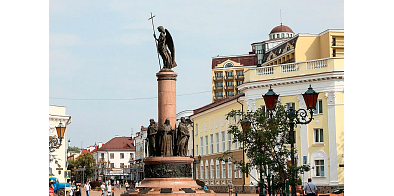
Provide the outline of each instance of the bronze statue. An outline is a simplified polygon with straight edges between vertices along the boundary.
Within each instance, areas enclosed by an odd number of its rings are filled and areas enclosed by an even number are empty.
[[[154,37],[156,41],[157,49],[159,53],[163,60],[163,69],[171,69],[177,66],[176,62],[175,61],[175,50],[173,40],[171,35],[168,30],[163,27],[164,26],[160,26],[157,28],[160,33],[159,38],[157,39],[155,34],[154,33]]]
[[[178,133],[179,133],[177,145],[177,155],[180,156],[187,156],[188,145],[188,141],[190,136],[188,128],[188,125],[184,117],[181,117],[181,121],[178,126]]]
[[[169,156],[173,156],[173,135],[173,130],[170,124],[170,120],[168,118],[164,121],[166,122],[159,128],[159,132],[161,133],[162,140],[161,138],[161,156],[167,157]]]
[[[148,127],[147,132],[148,144],[149,156],[155,156],[157,155],[156,148],[157,138],[156,140],[157,135],[158,127],[155,122],[154,119],[150,119],[150,125]]]

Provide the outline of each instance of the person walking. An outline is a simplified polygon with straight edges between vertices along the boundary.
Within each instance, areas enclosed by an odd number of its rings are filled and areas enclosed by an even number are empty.
[[[129,185],[127,181],[126,180],[125,184],[126,192],[129,188]]]
[[[112,192],[112,187],[110,183],[108,183],[107,187],[107,191],[108,195],[109,196],[113,195],[111,194]]]
[[[91,189],[91,186],[89,182],[86,182],[85,184],[86,196],[90,196],[89,195]]]
[[[78,186],[80,185],[76,186],[76,190],[73,195],[76,196],[81,196],[80,186]]]
[[[229,196],[233,196],[232,195],[234,191],[234,184],[233,186],[232,181],[230,181],[228,185],[228,190]]]
[[[105,191],[106,187],[104,181],[101,186],[100,186],[102,191],[102,195],[100,196],[105,196]]]
[[[305,194],[308,196],[316,196],[318,195],[318,191],[316,185],[312,183],[312,179],[310,178],[308,178],[308,183],[303,187],[304,193]]]

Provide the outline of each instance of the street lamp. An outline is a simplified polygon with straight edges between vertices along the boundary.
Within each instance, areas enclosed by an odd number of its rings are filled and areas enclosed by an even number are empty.
[[[59,149],[62,144],[62,139],[63,139],[66,128],[66,126],[62,126],[64,125],[60,122],[58,126],[56,128],[57,133],[57,137],[51,136],[49,136],[49,148],[50,152],[52,152],[57,149]]]
[[[313,114],[316,107],[317,100],[318,96],[318,93],[314,91],[310,84],[307,91],[303,95],[304,100],[306,104],[307,109],[302,109],[296,110],[291,107],[286,111],[286,116],[289,120],[289,124],[290,130],[289,134],[291,147],[291,165],[295,167],[294,148],[294,140],[295,142],[294,128],[296,124],[309,124],[313,119]],[[266,108],[270,113],[270,117],[272,117],[272,113],[275,108],[279,95],[273,92],[271,85],[269,90],[263,97],[266,104]],[[295,180],[297,174],[292,170],[291,177],[291,195],[294,196],[296,195]],[[309,110],[309,115],[307,114]]]

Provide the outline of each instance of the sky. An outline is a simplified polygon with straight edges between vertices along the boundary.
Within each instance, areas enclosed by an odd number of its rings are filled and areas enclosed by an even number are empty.
[[[281,23],[289,27],[296,33],[308,33],[317,34],[327,29],[344,29],[344,2],[339,0],[323,1],[310,0],[286,1],[236,1],[232,0],[222,1],[107,1],[99,0],[91,1],[69,0],[65,1],[53,0],[49,2],[49,105],[65,106],[67,115],[72,115],[72,122],[67,128],[68,138],[71,142],[71,146],[86,147],[97,142],[107,142],[116,135],[127,136],[140,130],[141,126],[148,126],[150,117],[157,120],[157,83],[155,74],[160,70],[153,35],[152,23],[148,19],[153,13],[155,30],[159,26],[166,28],[172,35],[175,46],[175,59],[178,66],[172,70],[178,73],[177,84],[177,112],[196,109],[211,103],[211,59],[216,56],[247,54],[251,51],[251,43],[267,40],[269,32]]]

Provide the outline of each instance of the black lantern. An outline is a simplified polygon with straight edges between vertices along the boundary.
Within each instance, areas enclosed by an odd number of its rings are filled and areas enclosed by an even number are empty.
[[[65,131],[66,127],[64,125],[64,128],[61,122],[60,122],[58,126],[56,128],[57,133],[58,137],[59,138],[63,138],[64,136]]]
[[[318,98],[318,93],[314,91],[312,87],[311,88],[311,84],[307,91],[303,94],[302,94],[306,104],[308,110],[309,109],[316,109],[316,105]]]
[[[266,106],[267,110],[274,110],[276,106],[276,105],[279,95],[274,92],[271,87],[270,85],[270,88],[266,94],[264,95],[263,96]]]

